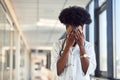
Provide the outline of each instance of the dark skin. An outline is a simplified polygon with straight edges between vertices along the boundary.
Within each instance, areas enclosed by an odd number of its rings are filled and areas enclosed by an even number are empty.
[[[78,27],[74,27],[70,25],[66,25],[66,30],[67,34],[66,41],[66,45],[64,50],[60,58],[58,59],[57,64],[57,74],[60,75],[63,71],[67,62],[70,49],[70,47],[75,46],[77,43],[80,49],[80,56],[84,55],[85,54],[86,54],[84,46],[84,34],[80,31],[83,30],[83,27],[79,26]],[[86,74],[89,64],[89,61],[87,57],[86,58],[84,57],[79,59],[82,59],[80,60],[82,65],[82,69],[85,74]],[[74,29],[76,28],[78,28],[80,29],[75,32],[70,32]]]

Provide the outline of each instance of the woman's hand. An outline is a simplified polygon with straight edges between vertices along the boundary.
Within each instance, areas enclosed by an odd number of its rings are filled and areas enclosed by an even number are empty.
[[[82,32],[78,30],[75,34],[75,40],[79,46],[79,47],[84,46],[84,39],[85,41],[84,36],[83,32]]]
[[[70,48],[72,45],[73,47],[73,45],[75,42],[75,36],[74,32],[71,32],[70,34],[66,36],[66,46]]]

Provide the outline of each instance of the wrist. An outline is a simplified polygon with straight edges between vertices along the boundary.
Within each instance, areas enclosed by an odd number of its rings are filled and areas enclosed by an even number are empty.
[[[83,42],[78,46],[83,47],[85,46],[85,42]]]
[[[80,55],[80,58],[84,58],[88,57],[87,54],[82,54],[84,55]]]
[[[79,45],[80,50],[81,49],[84,49],[84,45]]]
[[[65,48],[68,49],[72,46],[68,45],[70,44],[66,44]]]
[[[71,47],[66,45],[65,48],[65,50],[69,50],[70,48]]]
[[[80,56],[86,54],[85,51],[86,53],[85,48],[84,46],[80,46]]]

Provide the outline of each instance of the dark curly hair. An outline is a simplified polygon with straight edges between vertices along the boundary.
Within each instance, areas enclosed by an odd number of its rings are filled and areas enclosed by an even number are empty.
[[[85,24],[90,24],[91,23],[91,19],[90,15],[84,8],[76,6],[71,6],[73,7],[69,7],[62,10],[59,16],[59,18],[60,22],[66,25],[67,24],[75,26],[79,26],[79,25],[83,26]]]

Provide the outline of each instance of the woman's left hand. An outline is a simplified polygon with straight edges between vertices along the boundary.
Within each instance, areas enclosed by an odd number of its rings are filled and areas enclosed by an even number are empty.
[[[83,32],[81,32],[78,30],[75,34],[75,40],[79,46],[79,47],[84,46],[84,39],[85,41],[84,36]]]

